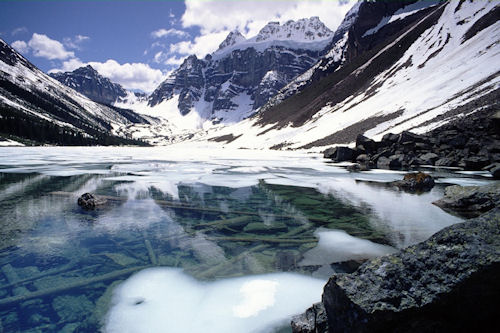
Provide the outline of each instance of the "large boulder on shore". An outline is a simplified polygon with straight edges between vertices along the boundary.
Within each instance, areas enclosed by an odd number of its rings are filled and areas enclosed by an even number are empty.
[[[457,185],[449,186],[445,189],[445,196],[441,199],[433,202],[433,204],[445,210],[457,213],[468,217],[471,216],[476,216],[495,207],[500,206],[500,183],[494,183],[486,186],[461,186]]]
[[[448,227],[437,233],[426,241],[402,250],[398,253],[374,259],[364,264],[352,274],[334,274],[325,286],[322,301],[327,317],[321,314],[321,306],[316,305],[303,315],[293,318],[292,327],[295,333],[325,332],[486,332],[497,326],[497,319],[500,314],[498,303],[500,296],[500,208],[496,208],[475,219]]]
[[[355,152],[354,150],[347,147],[342,146],[338,146],[336,147],[330,148],[324,151],[324,158],[329,158],[333,160],[335,162],[352,161],[356,156],[355,157]]]

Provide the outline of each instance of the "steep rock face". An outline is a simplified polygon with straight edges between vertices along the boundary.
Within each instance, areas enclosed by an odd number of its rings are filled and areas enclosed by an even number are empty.
[[[322,301],[327,315],[322,314],[321,305],[316,305],[303,315],[295,318],[292,326],[295,332],[453,332],[486,331],[494,327],[498,314],[497,302],[500,295],[500,227],[500,207],[489,212],[475,219],[448,227],[437,233],[426,241],[407,248],[395,254],[378,258],[365,263],[354,273],[333,275],[325,286]]]
[[[332,37],[332,32],[317,17],[287,22],[282,25],[276,22],[271,22],[262,29],[258,35],[250,39],[246,39],[237,31],[231,32],[212,55],[208,55],[202,60],[193,55],[187,58],[182,65],[153,92],[149,99],[149,105],[153,106],[175,98],[180,112],[184,115],[192,111],[198,112],[202,118],[230,122],[238,121],[251,115],[254,111],[265,103],[287,83],[312,66],[318,59],[326,45]]]
[[[500,7],[498,3],[485,0],[440,2],[421,0],[416,2],[387,1],[391,6],[386,6],[386,1],[363,2],[359,7],[355,19],[350,20],[354,25],[349,28],[345,43],[356,47],[357,53],[350,47],[339,47],[339,59],[347,59],[338,67],[332,63],[331,72],[316,80],[313,76],[322,71],[320,62],[291,83],[260,110],[256,117],[235,126],[212,132],[217,136],[232,135],[239,138],[229,144],[247,148],[296,149],[318,147],[354,142],[359,134],[378,141],[387,133],[400,133],[406,130],[421,134],[477,111],[483,112],[483,106],[497,107],[499,101],[491,98],[498,89],[499,68],[489,65],[500,61],[500,33],[498,17]],[[362,15],[364,6],[389,8],[387,14],[379,14],[377,20],[369,19],[369,11]],[[371,20],[372,24],[357,28],[356,21]],[[295,90],[291,95],[280,102],[280,95],[287,95],[288,88]],[[302,78],[305,83],[305,88],[300,87]],[[399,3],[400,9],[393,7]]]
[[[108,79],[100,75],[92,66],[88,65],[88,66],[79,68],[71,72],[51,73],[50,76],[69,87],[79,92],[94,101],[102,104],[111,105],[121,97],[127,96],[126,90],[120,85],[112,82]]]
[[[262,114],[286,99],[298,93],[324,77],[355,61],[361,55],[377,47],[388,38],[404,30],[408,26],[427,13],[431,9],[438,4],[439,0],[400,0],[396,1],[381,1],[375,2],[361,1],[353,6],[335,32],[325,54],[315,65],[282,88],[261,110]]]

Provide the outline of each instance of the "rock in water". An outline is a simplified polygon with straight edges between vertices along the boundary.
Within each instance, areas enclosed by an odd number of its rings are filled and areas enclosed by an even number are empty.
[[[86,193],[79,197],[77,201],[78,205],[85,209],[90,210],[94,209],[98,206],[102,205],[106,203],[106,199],[102,198],[90,193]]]
[[[326,310],[329,332],[456,332],[489,331],[497,325],[497,319],[500,314],[498,303],[500,296],[500,208],[496,208],[481,217],[448,227],[437,233],[428,240],[405,249],[396,254],[381,257],[367,262],[352,274],[337,274],[332,276],[325,287],[322,301]],[[327,332],[318,328],[306,330],[297,329],[292,324],[296,332]],[[320,317],[313,317],[309,322],[320,322]]]
[[[425,191],[429,191],[433,188],[435,184],[434,180],[431,176],[427,174],[422,172],[416,173],[409,173],[404,176],[403,180],[394,182],[391,184],[409,192]]]
[[[500,205],[500,183],[495,183],[484,186],[461,186],[457,185],[449,186],[445,189],[445,196],[439,200],[432,203],[445,210],[454,212],[468,217],[471,216],[478,215],[495,207]]]

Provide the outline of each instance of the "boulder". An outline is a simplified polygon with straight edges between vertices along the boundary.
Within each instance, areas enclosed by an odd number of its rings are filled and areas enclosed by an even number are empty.
[[[493,177],[493,178],[498,179],[500,179],[500,163],[496,163],[493,168],[492,168],[489,170]]]
[[[293,317],[291,323],[293,333],[311,333],[328,332],[326,312],[323,303],[320,302],[315,304],[311,307],[307,309],[305,313]]]
[[[488,211],[494,207],[500,205],[500,183],[496,183],[484,186],[461,186],[457,185],[449,186],[445,189],[445,196],[441,199],[433,202],[433,204],[445,210],[454,212],[467,217],[478,215],[482,212]]]
[[[383,157],[378,158],[377,163],[377,168],[382,169],[400,169],[402,166],[402,162],[404,159],[404,155],[396,154],[398,155],[392,155],[388,157]]]
[[[448,157],[438,159],[435,163],[435,166],[448,167],[452,167],[457,165],[457,161],[455,159]]]
[[[412,142],[414,143],[419,142],[423,142],[425,141],[425,137],[416,134],[408,131],[402,131],[404,132],[400,133],[398,140],[399,143]]]
[[[330,149],[325,150],[324,155],[325,158],[329,158],[336,162],[351,161],[353,160],[355,156],[355,152],[354,150],[347,147],[341,146],[337,146],[339,147],[328,148]]]
[[[491,163],[488,157],[482,156],[472,156],[467,158],[463,159],[465,169],[470,170],[480,170]]]
[[[416,173],[410,173],[405,175],[402,181],[393,182],[390,184],[406,191],[413,192],[417,192],[430,191],[434,187],[435,183],[433,177],[428,174],[421,172]]]
[[[106,199],[90,193],[85,193],[78,198],[77,203],[79,206],[87,210],[92,210],[99,206],[104,205],[107,201]]]
[[[388,133],[383,136],[381,141],[387,145],[389,145],[398,141],[399,137],[399,135],[391,133]]]
[[[358,135],[356,139],[356,147],[363,147],[364,151],[368,153],[372,153],[377,150],[377,143],[373,140],[366,137],[362,135]]]
[[[496,209],[478,218],[448,227],[437,233],[428,240],[395,253],[368,261],[352,274],[334,274],[325,286],[322,301],[326,312],[329,332],[487,332],[496,326],[499,313],[498,302],[500,295],[500,223],[500,208]],[[306,331],[294,330],[294,332],[326,332],[325,328],[315,327]],[[309,323],[314,319],[321,323],[312,313],[309,317]]]
[[[420,155],[419,158],[423,164],[430,165],[434,165],[434,164],[439,158],[440,157],[436,154],[434,153],[425,153],[427,154]]]

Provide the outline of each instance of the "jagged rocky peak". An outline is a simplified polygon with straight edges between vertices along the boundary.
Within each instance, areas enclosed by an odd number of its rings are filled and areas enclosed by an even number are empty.
[[[52,73],[49,75],[62,83],[86,96],[96,102],[104,104],[112,104],[120,98],[127,96],[127,92],[121,85],[112,82],[107,78],[100,75],[90,64],[76,69],[71,72],[64,72]]]
[[[296,21],[289,21],[282,24],[275,22],[268,23],[257,36],[247,39],[237,30],[232,31],[220,45],[218,50],[202,59],[190,55],[150,96],[147,104],[155,106],[167,100],[178,98],[177,105],[180,113],[184,115],[194,110],[204,119],[216,121],[236,122],[247,117],[264,104],[286,84],[312,66],[321,57],[333,34],[316,16]]]
[[[258,42],[269,40],[283,40],[306,41],[315,41],[328,39],[333,36],[333,32],[321,22],[320,18],[316,16],[314,17],[301,19],[296,21],[290,20],[281,25],[279,22],[270,22],[260,30],[259,34],[256,36],[255,41]]]
[[[224,41],[220,44],[218,50],[221,50],[227,47],[229,47],[244,41],[247,39],[237,30],[232,30],[228,35]]]

